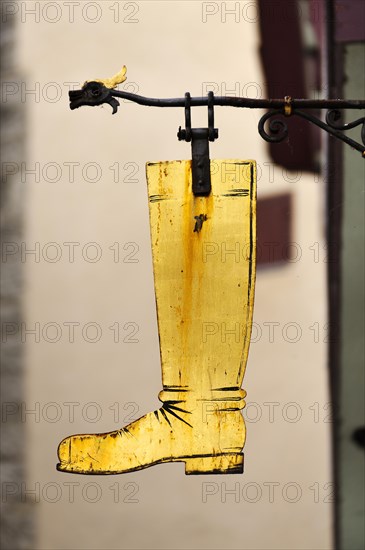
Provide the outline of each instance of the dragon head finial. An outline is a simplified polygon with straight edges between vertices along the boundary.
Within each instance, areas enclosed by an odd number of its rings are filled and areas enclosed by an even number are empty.
[[[84,105],[91,106],[95,106],[107,103],[111,105],[113,109],[113,114],[115,114],[120,104],[118,100],[111,96],[111,92],[117,85],[125,81],[127,77],[126,76],[127,69],[125,64],[120,71],[111,78],[103,79],[96,79],[92,81],[86,81],[81,89],[82,90],[73,90],[69,92],[70,105],[71,111]]]

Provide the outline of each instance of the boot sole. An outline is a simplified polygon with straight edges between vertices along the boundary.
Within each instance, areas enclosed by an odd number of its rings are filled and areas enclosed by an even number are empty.
[[[135,472],[159,464],[174,462],[185,462],[185,475],[200,475],[223,474],[243,474],[243,469],[244,457],[243,453],[224,453],[217,455],[205,455],[173,457],[158,460],[152,463],[123,470],[107,471],[96,471],[77,469],[70,470],[67,466],[63,467],[59,462],[56,467],[58,471],[73,474],[98,475],[111,475]]]

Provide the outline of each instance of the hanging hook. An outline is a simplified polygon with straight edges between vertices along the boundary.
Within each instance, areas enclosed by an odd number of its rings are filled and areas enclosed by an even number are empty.
[[[215,135],[214,124],[214,95],[213,91],[209,91],[208,94],[208,131],[209,141],[214,141],[217,136]]]
[[[192,134],[191,129],[191,96],[189,92],[185,92],[185,126],[186,134],[185,141],[190,142],[192,138],[191,137]]]
[[[185,129],[183,129],[179,126],[178,134],[177,134],[179,141],[184,140],[187,142],[191,142],[192,138],[191,117],[191,96],[189,92],[185,92],[185,104],[184,108],[185,116]]]
[[[185,93],[184,107],[185,117],[185,130],[180,127],[177,135],[179,140],[184,140],[191,143],[192,153],[192,190],[195,196],[208,196],[211,191],[210,160],[209,155],[209,141],[213,141],[218,138],[218,129],[214,129],[214,95],[211,90],[208,94],[208,128],[191,128],[191,97],[189,92]]]

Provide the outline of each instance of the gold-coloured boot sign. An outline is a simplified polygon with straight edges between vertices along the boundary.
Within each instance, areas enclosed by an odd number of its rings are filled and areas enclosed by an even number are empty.
[[[151,238],[162,372],[161,408],[118,430],[108,433],[69,436],[60,443],[58,471],[88,474],[111,474],[131,472],[164,462],[185,462],[185,474],[241,473],[243,469],[243,448],[245,441],[245,427],[241,410],[245,405],[245,391],[241,388],[248,355],[252,319],[255,281],[256,166],[254,161],[228,160],[211,160],[212,192],[207,196],[195,196],[192,191],[192,176],[191,161],[156,162],[147,164],[147,174]]]

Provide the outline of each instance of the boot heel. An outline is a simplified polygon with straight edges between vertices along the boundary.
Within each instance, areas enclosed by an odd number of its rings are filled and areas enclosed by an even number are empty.
[[[238,474],[243,473],[243,453],[226,453],[228,454],[205,456],[198,456],[184,459],[185,463],[185,475],[216,474]]]

